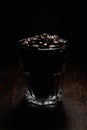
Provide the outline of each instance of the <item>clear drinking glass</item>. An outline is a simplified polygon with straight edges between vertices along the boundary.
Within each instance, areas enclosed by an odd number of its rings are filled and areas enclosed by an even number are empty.
[[[41,106],[51,106],[51,105],[55,106],[57,103],[57,102],[61,101],[62,97],[63,80],[64,74],[65,64],[65,60],[66,52],[68,44],[67,40],[59,38],[59,36],[57,35],[50,35],[45,33],[40,35],[35,35],[35,36],[19,40],[18,42],[18,46],[20,58],[20,63],[23,69],[25,75],[27,87],[26,90],[26,98],[29,104]]]

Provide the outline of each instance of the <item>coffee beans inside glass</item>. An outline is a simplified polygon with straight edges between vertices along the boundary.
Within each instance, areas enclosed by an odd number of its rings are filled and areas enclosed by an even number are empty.
[[[64,39],[59,37],[58,35],[55,35],[43,33],[44,34],[35,35],[31,37],[25,38],[18,41],[18,48],[20,59],[20,64],[23,69],[24,74],[26,78],[26,93],[25,95],[27,100],[29,104],[36,106],[45,107],[55,106],[58,102],[62,100],[63,81],[64,76],[65,64],[65,59],[67,47],[67,40]]]

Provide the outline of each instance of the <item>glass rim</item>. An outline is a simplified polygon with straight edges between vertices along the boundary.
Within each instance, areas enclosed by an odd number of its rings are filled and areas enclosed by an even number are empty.
[[[69,45],[68,41],[65,39],[66,41],[67,42],[57,47],[55,46],[56,47],[43,48],[38,47],[34,47],[30,46],[32,47],[28,46],[23,46],[21,43],[24,41],[29,39],[29,37],[27,37],[19,40],[18,39],[17,46],[18,46],[25,49],[30,50],[44,51],[56,51],[56,50],[60,52],[64,52],[67,48]]]

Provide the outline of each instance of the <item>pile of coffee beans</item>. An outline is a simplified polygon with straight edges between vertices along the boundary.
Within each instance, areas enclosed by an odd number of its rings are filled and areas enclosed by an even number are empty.
[[[66,40],[61,38],[57,35],[52,35],[44,33],[40,35],[36,35],[33,37],[27,38],[20,40],[20,45],[21,43],[22,47],[35,48],[37,48],[39,50],[49,50],[58,49],[62,50],[65,49],[67,41]]]

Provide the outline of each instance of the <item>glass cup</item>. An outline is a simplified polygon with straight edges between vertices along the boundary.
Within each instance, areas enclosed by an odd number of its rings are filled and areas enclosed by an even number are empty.
[[[68,46],[68,44],[67,40],[59,38],[59,36],[57,35],[50,35],[45,33],[40,35],[35,35],[35,36],[19,40],[18,43],[18,48],[20,59],[20,65],[22,66],[23,70],[26,80],[27,87],[26,90],[26,98],[29,104],[37,106],[46,106],[50,107],[51,106],[55,106],[62,98],[63,80],[64,76],[65,64],[66,51]]]

